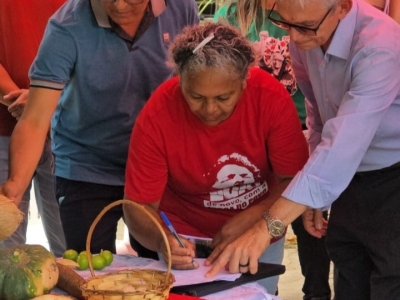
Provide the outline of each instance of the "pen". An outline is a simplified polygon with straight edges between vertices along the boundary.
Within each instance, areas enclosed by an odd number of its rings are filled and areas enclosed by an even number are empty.
[[[177,240],[179,244],[182,248],[185,248],[185,246],[184,244],[177,233],[177,232],[168,218],[164,212],[160,212],[161,217],[166,225],[169,229],[170,231]],[[192,264],[194,266],[196,266],[195,262],[193,259]]]

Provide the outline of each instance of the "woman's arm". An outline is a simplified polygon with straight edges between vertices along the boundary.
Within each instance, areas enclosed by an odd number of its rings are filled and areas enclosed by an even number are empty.
[[[165,246],[163,241],[163,237],[158,228],[154,224],[152,220],[133,205],[125,204],[124,203],[123,207],[125,222],[130,232],[138,242],[147,248],[154,251],[163,253],[165,250]],[[160,218],[157,213],[160,201],[154,203],[146,204],[141,203],[134,201],[136,203],[142,206],[150,213],[161,223]],[[132,200],[125,195],[124,199]]]
[[[150,218],[136,207],[128,204],[123,204],[124,220],[128,228],[130,233],[140,244],[149,249],[163,254],[165,260],[167,257],[167,249],[162,234]],[[193,264],[195,255],[195,245],[182,237],[180,237],[186,248],[181,247],[176,238],[170,233],[168,229],[165,230],[171,249],[172,268],[177,269],[192,269],[198,267],[198,264]],[[158,214],[158,210],[160,201],[154,202],[156,203],[145,204],[135,201],[137,204],[141,205],[157,219],[165,229],[165,225],[161,220]],[[125,199],[131,200],[125,195]]]

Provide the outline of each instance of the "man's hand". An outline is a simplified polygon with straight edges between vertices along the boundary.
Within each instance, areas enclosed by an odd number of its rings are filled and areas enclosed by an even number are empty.
[[[306,230],[309,234],[318,238],[320,238],[326,234],[328,221],[324,219],[323,214],[323,212],[318,210],[312,209],[308,209],[302,214],[303,224]]]
[[[180,238],[185,246],[185,248],[181,247],[176,238],[171,234],[167,234],[168,239],[171,249],[172,268],[179,270],[186,270],[195,269],[199,267],[198,263],[194,261],[195,253],[195,245],[188,240],[180,236]],[[169,260],[165,244],[162,252],[165,261]]]
[[[212,267],[206,275],[206,277],[214,277],[221,269],[226,268],[232,273],[245,273],[249,271],[251,274],[255,274],[258,269],[258,260],[259,258],[268,246],[271,238],[268,232],[266,224],[264,220],[260,220],[242,235],[234,241],[227,245],[219,244],[207,259],[205,263],[206,267],[212,265]]]
[[[214,248],[219,247],[223,249],[230,243],[234,241],[246,231],[252,227],[256,223],[259,218],[255,218],[250,209],[243,211],[229,219],[222,227],[219,231],[213,238],[211,246]]]
[[[7,181],[2,185],[0,187],[0,194],[4,195],[5,196],[11,200],[14,201],[15,205],[18,207],[22,200],[23,192],[20,195],[18,192],[19,189],[15,183],[8,181]]]
[[[18,120],[21,116],[25,107],[26,102],[28,97],[29,90],[25,89],[19,89],[21,90],[16,90],[12,92],[11,92],[3,97],[6,102],[11,103],[8,107],[8,111],[10,112],[12,116]]]

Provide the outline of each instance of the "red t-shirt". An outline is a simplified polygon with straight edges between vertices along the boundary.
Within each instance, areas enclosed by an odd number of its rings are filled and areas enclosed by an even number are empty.
[[[19,88],[29,88],[28,70],[35,57],[48,20],[51,15],[67,0],[50,0],[46,1],[40,0],[0,0],[0,62],[13,80]],[[16,123],[15,118],[12,117],[4,105],[0,105],[0,136],[10,136]]]
[[[128,197],[142,203],[151,203],[161,200],[160,210],[165,211],[179,233],[196,236],[213,237],[227,220],[242,210],[261,201],[276,184],[273,174],[286,175],[295,175],[305,163],[308,157],[307,146],[293,101],[281,84],[264,71],[256,68],[251,70],[246,88],[234,111],[230,117],[215,127],[206,126],[190,110],[182,95],[177,77],[171,79],[162,84],[154,93],[139,115],[132,133],[127,166],[125,191]]]

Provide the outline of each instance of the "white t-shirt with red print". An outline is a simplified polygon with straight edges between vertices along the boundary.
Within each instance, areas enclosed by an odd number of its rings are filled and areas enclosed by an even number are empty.
[[[255,68],[250,70],[247,86],[231,116],[217,126],[211,127],[201,122],[190,110],[181,92],[178,77],[172,78],[161,85],[154,93],[139,115],[132,133],[127,166],[125,192],[128,197],[141,203],[152,203],[161,200],[160,209],[166,213],[180,234],[208,237],[212,238],[229,218],[264,199],[277,183],[274,174],[285,175],[295,175],[305,163],[308,157],[308,149],[292,99],[283,86],[267,72]]]

